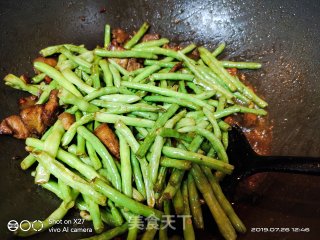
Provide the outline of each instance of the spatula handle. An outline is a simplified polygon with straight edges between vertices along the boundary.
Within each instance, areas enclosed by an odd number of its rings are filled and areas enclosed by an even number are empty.
[[[249,161],[251,166],[250,168],[252,172],[250,173],[265,172],[280,172],[295,173],[311,175],[320,175],[320,157],[307,157],[285,156],[260,156],[258,155],[253,157],[252,161]]]

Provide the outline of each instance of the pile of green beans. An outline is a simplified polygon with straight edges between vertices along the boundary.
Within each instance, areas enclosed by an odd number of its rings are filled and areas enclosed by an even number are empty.
[[[236,239],[236,232],[244,233],[246,228],[224,195],[218,182],[227,174],[231,174],[234,168],[228,161],[226,150],[228,146],[228,132],[231,128],[223,119],[228,116],[240,113],[248,113],[258,115],[267,115],[265,108],[268,104],[237,78],[228,72],[226,68],[251,69],[258,69],[262,64],[250,62],[237,62],[218,60],[217,56],[225,49],[225,43],[221,44],[213,51],[191,44],[178,51],[162,47],[170,41],[164,38],[147,42],[140,41],[149,28],[149,24],[144,23],[134,36],[124,44],[124,50],[107,50],[111,43],[110,26],[105,25],[104,47],[88,50],[82,45],[63,44],[42,49],[39,53],[45,57],[58,54],[58,62],[55,68],[43,62],[34,62],[34,68],[39,71],[30,84],[12,74],[7,75],[4,79],[6,84],[14,88],[28,92],[39,97],[39,103],[46,103],[51,89],[59,89],[60,104],[66,112],[75,115],[75,121],[68,129],[64,129],[59,119],[40,139],[28,138],[25,142],[30,153],[21,163],[21,169],[35,168],[35,183],[52,192],[63,202],[43,223],[42,232],[52,226],[52,220],[58,221],[73,207],[80,209],[80,216],[88,221],[92,221],[95,232],[100,235],[93,236],[87,239],[111,239],[128,231],[128,239],[137,239],[140,217],[157,217],[159,224],[163,214],[189,215],[183,233],[185,239],[195,239],[195,229],[205,229],[201,205],[201,198],[206,202],[224,239]],[[119,142],[120,160],[116,160],[109,152],[107,148],[93,132],[101,123],[107,123],[116,135]],[[117,58],[141,58],[145,61],[141,68],[130,72],[118,64]],[[159,230],[148,228],[141,239],[153,239]],[[190,59],[187,54],[196,49],[200,52],[200,60]],[[26,231],[18,230],[16,234],[23,237],[33,235],[36,231]],[[160,229],[158,235],[159,239],[168,239],[167,230]],[[54,81],[46,85],[43,80],[48,76]],[[171,71],[178,63],[181,68]]]

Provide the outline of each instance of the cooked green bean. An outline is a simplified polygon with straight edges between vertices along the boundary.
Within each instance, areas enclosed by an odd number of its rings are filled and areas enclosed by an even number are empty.
[[[180,133],[176,130],[169,128],[161,128],[159,129],[158,130],[158,134],[163,137],[170,137],[180,139],[190,143],[193,139],[194,138],[186,134]]]
[[[95,170],[99,170],[102,166],[100,159],[99,159],[95,150],[90,142],[86,141],[85,144],[86,142],[86,148],[90,159],[92,164],[92,166]]]
[[[178,73],[155,73],[150,76],[150,80],[178,80],[193,81],[194,77],[192,74]]]
[[[220,86],[224,89],[227,90],[229,89],[226,83],[214,72],[208,67],[206,65],[197,66],[196,67],[204,77],[207,81],[211,82]]]
[[[140,127],[152,128],[153,127],[155,123],[154,121],[145,119],[130,117],[120,115],[112,114],[101,112],[96,112],[95,115],[94,119],[100,122],[112,123],[116,123],[117,121],[121,121],[127,125],[133,126]]]
[[[201,167],[202,170],[211,186],[214,193],[220,205],[227,215],[235,229],[239,232],[244,233],[246,232],[246,228],[245,226],[234,211],[232,206],[226,198],[218,182],[213,175],[210,169],[209,169],[205,167]]]
[[[199,94],[203,93],[203,91],[200,86],[197,85],[192,82],[187,82],[187,86],[195,92],[195,94]]]
[[[35,85],[25,83],[22,79],[19,78],[12,74],[9,74],[4,77],[5,84],[13,88],[29,92],[30,93],[33,95],[38,96],[41,92],[41,90]]]
[[[81,126],[77,128],[78,135],[79,134],[87,140],[85,141],[89,141],[96,151],[100,157],[101,157],[103,166],[108,169],[108,170],[112,175],[111,180],[112,178],[112,183],[115,188],[121,191],[121,178],[117,168],[114,161],[112,157],[103,144],[96,136],[83,126]]]
[[[146,193],[145,186],[142,175],[139,162],[135,156],[135,155],[131,150],[131,161],[133,172],[135,184],[139,193],[145,198],[146,198]]]
[[[59,93],[59,98],[66,104],[72,104],[77,106],[81,111],[88,112],[95,112],[99,111],[99,108],[87,102],[84,98],[78,97],[67,90],[66,89],[62,89]]]
[[[85,148],[86,142],[85,140],[81,135],[77,134],[76,139],[77,141],[76,152],[75,154],[79,156],[86,156],[86,153]],[[75,120],[78,121],[80,120],[83,115],[82,116],[82,112],[78,111],[75,114]],[[81,160],[83,160],[82,158]]]
[[[110,208],[111,213],[116,224],[118,225],[122,225],[124,221],[122,216],[118,209],[115,206],[113,202],[109,199],[108,201],[108,205]]]
[[[177,53],[176,51],[169,49],[162,48],[158,47],[151,47],[147,48],[140,48],[134,50],[142,53],[146,53],[158,55],[162,55],[174,58],[180,60],[180,58]],[[158,58],[154,58],[152,59],[156,59]],[[149,57],[144,57],[147,58]]]
[[[160,166],[158,176],[157,181],[154,186],[154,190],[158,193],[160,193],[162,190],[165,183],[167,171],[168,169],[165,167]]]
[[[259,107],[263,108],[267,106],[268,106],[267,102],[266,102],[260,98],[255,94],[253,90],[252,90],[248,87],[243,84],[237,77],[234,77],[235,81],[238,83],[240,90],[244,96],[256,103]]]
[[[79,90],[81,90],[87,93],[89,93],[95,91],[95,89],[89,86],[80,79],[73,71],[69,69],[66,69],[61,72],[66,79],[73,84],[79,88]]]
[[[130,72],[128,71],[124,68],[118,64],[118,63],[111,59],[108,59],[108,60],[112,66],[113,65],[122,75],[130,75]]]
[[[226,44],[224,42],[220,44],[219,45],[212,53],[213,56],[215,57],[222,53],[225,48]]]
[[[221,139],[221,131],[217,121],[214,116],[212,112],[205,108],[203,108],[203,111],[206,116],[212,125],[214,132],[214,136],[215,134],[216,138]]]
[[[78,56],[73,55],[67,48],[63,47],[61,47],[59,51],[63,54],[69,59],[73,61],[80,66],[82,66],[82,67],[90,69],[92,65],[92,64],[83,59]]]
[[[149,171],[148,164],[145,158],[144,157],[142,158],[138,158],[140,164],[141,170],[143,177],[147,199],[147,201],[149,206],[154,206],[155,202],[154,195],[153,187],[153,183],[149,175]],[[126,138],[126,140],[134,153],[136,154],[140,146],[140,145],[135,138],[132,133],[130,129],[126,126],[124,122],[119,121],[115,124],[115,128]]]
[[[200,229],[204,229],[204,224],[201,206],[199,195],[197,191],[196,184],[190,172],[187,179],[188,187],[189,199],[191,212],[193,217],[193,221],[195,225],[196,228]]]
[[[192,72],[196,77],[196,81],[193,82],[196,83],[201,86],[206,88],[210,88],[211,90],[215,90],[222,93],[224,95],[230,99],[234,97],[233,96],[231,92],[221,86],[217,84],[212,83],[212,78],[208,77],[206,80],[206,78],[191,61],[191,60],[180,51],[178,54],[185,64]]]
[[[228,157],[224,148],[221,142],[211,131],[197,127],[196,127],[195,131],[200,135],[206,138],[211,143],[213,148],[214,148],[218,155],[219,159],[225,162],[228,162]]]
[[[189,201],[188,185],[186,179],[182,184],[182,194],[183,198],[184,208],[183,214],[186,219],[184,222],[183,231],[184,239],[189,240],[195,240],[195,235],[192,223],[193,223],[190,213],[191,214],[190,210]]]
[[[196,104],[203,107],[207,107],[212,110],[213,110],[212,106],[209,105],[203,101],[198,99],[194,97],[189,94],[180,93],[172,90],[167,89],[149,85],[137,83],[127,82],[122,82],[121,85],[129,88],[141,90],[156,93],[165,96],[178,98],[183,99],[189,101],[191,101]]]
[[[52,90],[58,88],[58,85],[56,81],[54,79],[50,84],[46,86],[46,87],[42,92],[37,102],[35,103],[38,104],[42,104],[46,103],[49,98],[50,94]]]
[[[99,235],[94,236],[86,238],[82,238],[81,240],[109,240],[113,239],[118,236],[123,234],[128,231],[129,224],[127,223],[122,224],[124,225],[119,226],[102,233]]]
[[[93,200],[97,203],[101,205],[104,205],[106,201],[106,197],[94,190],[92,186],[90,186],[88,182],[87,182],[79,176],[75,174],[68,169],[45,152],[41,152],[39,153],[34,153],[35,157],[36,157],[38,162],[42,164],[45,168],[49,170],[51,174],[65,182],[66,184],[80,192],[87,195],[92,197]]]
[[[71,188],[67,185],[60,179],[58,179],[58,184],[61,194],[62,198],[65,203],[71,203],[73,199],[72,198]],[[74,204],[73,202],[72,204]]]
[[[223,121],[219,121],[218,124],[219,126],[222,131],[229,131],[231,128],[231,126],[227,123]]]
[[[163,62],[163,60],[151,60],[147,59],[144,61],[144,65],[148,66],[155,65],[159,65],[160,67],[171,68],[173,67],[178,63],[180,62]]]
[[[229,140],[228,132],[227,131],[223,131],[222,134],[222,142],[225,149],[227,149],[228,148]]]
[[[67,131],[62,138],[61,143],[62,141],[62,146],[66,146],[71,142],[77,131],[77,129],[78,127],[88,123],[94,120],[94,115],[92,114],[89,114],[85,115],[79,120],[73,123]]]
[[[175,168],[172,172],[169,179],[168,183],[163,192],[161,197],[162,201],[166,199],[172,199],[180,187],[185,171],[183,170],[177,169]]]
[[[139,230],[140,216],[138,215],[132,215],[134,216],[130,218],[129,223],[129,228],[127,238],[127,240],[136,240],[138,235]]]
[[[85,177],[89,180],[91,180],[97,177],[99,177],[99,174],[91,167],[85,164],[77,157],[73,154],[69,153],[61,148],[60,147],[57,153],[57,158],[62,161],[68,165],[72,168],[76,169],[79,172]],[[27,138],[26,141],[26,145],[29,146],[33,147],[40,150],[43,150],[44,144],[41,140],[33,138]]]
[[[138,101],[142,99],[141,98],[135,95],[131,95],[117,94],[112,94],[108,95],[104,95],[99,98],[105,101],[121,103],[133,103]]]
[[[123,104],[116,106],[109,106],[108,110],[106,111],[107,113],[118,114],[123,114],[133,112],[164,112],[166,111],[163,107],[150,105],[145,103],[137,103],[135,104]]]
[[[110,25],[106,24],[105,26],[104,39],[104,48],[107,48],[109,45],[111,41],[111,30]]]
[[[162,157],[160,161],[160,165],[163,167],[170,167],[179,169],[184,170],[188,170],[190,169],[192,164],[191,163],[190,161],[179,160],[166,157]]]
[[[194,126],[196,125],[196,121],[192,118],[185,117],[185,118],[180,119],[177,123],[175,128],[179,130],[180,132],[180,129],[186,127],[190,126]]]
[[[166,219],[165,221],[161,221],[159,232],[159,240],[168,240],[167,231],[166,223],[168,223],[172,222],[170,212],[170,202],[169,200],[165,200],[163,203],[163,207]]]
[[[45,73],[41,73],[32,78],[33,83],[39,83],[44,80],[44,79],[46,76],[46,74]]]
[[[153,215],[159,218],[161,218],[162,214],[162,212],[142,204],[130,198],[111,187],[101,180],[99,179],[94,179],[93,185],[102,193],[116,204],[125,208],[129,209],[131,212],[148,217],[151,215]]]
[[[178,99],[173,97],[155,96],[148,96],[144,97],[145,102],[146,101],[153,102],[159,102],[172,103],[176,103],[180,105],[181,106],[187,107],[195,110],[199,110],[200,109],[199,105],[194,104],[192,101],[185,100],[181,99]]]
[[[151,181],[152,181],[154,185],[157,179],[159,166],[160,165],[161,151],[164,144],[164,138],[161,136],[156,136],[156,137],[150,151],[151,151],[151,154],[149,162],[149,174]]]
[[[185,83],[184,81],[179,81],[179,90],[178,91],[182,93],[188,93],[186,88]]]
[[[135,45],[133,48],[133,50],[140,48],[158,47],[159,47],[167,43],[169,43],[169,40],[166,38],[160,38],[162,39],[147,41],[148,42],[143,42]],[[146,63],[145,65],[147,65]]]
[[[107,87],[113,86],[113,79],[112,74],[110,70],[108,61],[105,59],[103,59],[99,61],[99,65],[101,68],[103,72],[103,78],[105,83]]]
[[[183,197],[181,192],[181,188],[179,188],[173,198],[172,201],[175,212],[175,214],[180,215],[182,215],[184,212],[184,206]]]
[[[200,47],[198,48],[200,55],[201,58],[210,68],[219,78],[223,80],[230,90],[234,92],[236,90],[236,86],[235,86],[233,77],[222,67],[220,62],[214,57],[211,54],[208,50],[202,47]]]
[[[145,199],[145,198],[136,188],[132,188],[132,198],[137,201],[139,202],[143,202]]]
[[[41,184],[41,188],[42,187],[50,191],[60,198],[60,199],[64,200],[62,199],[64,198],[59,187],[58,183],[52,180],[49,180],[47,183]]]
[[[142,58],[153,59],[157,59],[157,56],[152,53],[145,51],[137,51],[138,49],[133,50],[119,51],[110,51],[102,49],[95,49],[94,52],[97,55],[101,57],[116,58]],[[143,50],[145,50],[144,48]]]
[[[114,219],[112,215],[109,211],[102,211],[100,212],[101,218],[101,220],[109,226],[116,227],[116,226],[120,226]]]
[[[216,119],[222,118],[232,114],[235,113],[239,112],[244,113],[250,113],[258,115],[262,115],[263,116],[267,114],[267,113],[265,110],[261,109],[253,109],[237,105],[236,105],[224,109],[220,111],[215,112],[214,115]]]
[[[214,90],[210,90],[212,91],[206,91],[200,94],[198,94],[195,96],[197,99],[206,100],[213,97],[216,93],[216,91]]]
[[[134,78],[133,77],[132,82],[138,83],[143,81],[144,79],[148,77],[153,73],[161,69],[162,68],[158,65],[154,65],[147,67],[140,73]]]
[[[260,63],[252,62],[239,62],[227,61],[223,60],[225,61],[220,61],[223,67],[227,68],[231,68],[246,69],[257,69],[261,68],[261,64]]]
[[[37,168],[36,169],[35,180],[35,184],[43,184],[48,182],[50,177],[50,171],[47,170],[42,164],[38,164]]]
[[[130,157],[130,150],[129,146],[126,141],[125,137],[121,134],[119,133],[118,135],[120,147],[120,155],[121,167],[122,187],[122,192],[126,195],[130,197],[132,197],[132,171]]]
[[[136,116],[144,118],[150,120],[154,121],[153,122],[157,120],[159,115],[158,113],[152,112],[148,112],[136,111],[132,111],[134,112],[130,112],[132,113],[127,115],[129,116],[136,117]],[[148,125],[144,126],[147,127],[147,126]]]
[[[92,63],[91,72],[91,76],[93,88],[98,89],[101,87],[100,76],[99,64],[99,60],[102,58],[95,56],[94,59],[95,59],[93,65]]]
[[[219,230],[225,239],[236,239],[236,234],[234,229],[231,223],[226,215],[220,206],[219,202],[218,202],[208,181],[202,171],[201,171],[200,167],[194,164],[192,168],[191,169],[191,173],[195,181],[197,187],[202,194],[215,220],[218,226]]]
[[[115,87],[119,87],[120,86],[121,78],[119,71],[114,66],[110,64],[109,67],[110,70],[113,78],[113,82]]]
[[[162,149],[162,153],[166,156],[172,158],[186,160],[191,161],[195,163],[207,166],[212,169],[215,169],[228,174],[231,174],[234,168],[233,166],[229,164],[216,159],[207,157],[207,156],[189,151],[186,151],[181,149],[165,146]]]
[[[46,139],[44,143],[44,151],[45,151],[50,155],[55,158],[57,154],[57,152],[59,148],[61,138],[64,133],[64,129],[62,124],[60,120],[57,120],[52,129],[50,133]],[[43,184],[49,181],[50,175],[49,169],[44,168],[43,164],[39,164],[36,169],[35,183],[38,184]]]
[[[124,46],[125,49],[129,49],[133,47],[142,37],[147,31],[150,25],[146,22],[143,23],[143,24],[133,37],[127,42],[126,43]]]
[[[156,137],[156,131],[159,127],[160,128],[165,125],[166,121],[178,110],[179,106],[176,104],[172,104],[168,110],[159,117],[143,142],[136,153],[137,157],[140,158],[144,157],[146,154],[146,153],[152,144],[152,143]]]

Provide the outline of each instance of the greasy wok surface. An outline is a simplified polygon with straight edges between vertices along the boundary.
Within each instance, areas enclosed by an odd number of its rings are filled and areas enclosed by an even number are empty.
[[[320,105],[320,67],[319,60],[320,54],[319,39],[320,5],[319,1],[253,1],[228,1],[171,1],[167,0],[151,1],[97,1],[39,1],[0,1],[0,53],[1,57],[0,74],[1,79],[9,72],[17,74],[32,73],[31,60],[37,56],[38,50],[49,45],[64,43],[84,44],[92,49],[97,43],[102,45],[104,24],[109,22],[112,27],[121,27],[131,31],[138,28],[146,20],[152,25],[152,30],[177,42],[204,44],[213,48],[220,42],[224,41],[228,44],[224,55],[233,60],[260,61],[264,67],[258,71],[247,72],[248,79],[269,102],[269,117],[273,122],[273,137],[271,155],[293,155],[320,156],[320,129],[318,125]],[[318,177],[282,174],[269,174],[265,182],[253,193],[241,191],[235,196],[236,210],[248,229],[248,234],[238,236],[242,239],[318,239],[320,218],[320,187]],[[1,184],[0,193],[1,199],[0,239],[12,239],[12,235],[7,229],[7,222],[12,219],[20,221],[24,219],[33,220],[46,218],[60,203],[53,195],[34,185],[29,171],[25,172],[19,169],[20,160],[12,159],[13,156],[25,156],[24,142],[10,137],[0,136],[0,168]],[[17,101],[23,94],[0,83],[0,119],[18,112]],[[57,234],[45,232],[31,239],[76,239],[87,234],[63,233]],[[219,239],[219,234],[215,231],[212,218],[208,215],[205,221],[206,233],[201,233],[202,239]],[[290,227],[290,233],[252,233],[250,229],[259,227]],[[310,228],[310,233],[294,233],[291,228],[306,228]],[[67,218],[72,218],[75,214],[69,214]]]

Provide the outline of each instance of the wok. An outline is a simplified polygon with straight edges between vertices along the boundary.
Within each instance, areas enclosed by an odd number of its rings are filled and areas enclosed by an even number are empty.
[[[274,123],[271,155],[291,155],[320,156],[320,130],[318,126],[320,105],[320,67],[319,60],[320,54],[319,39],[320,5],[318,0],[309,1],[287,0],[282,1],[232,0],[213,1],[205,0],[174,1],[164,0],[153,1],[149,0],[85,1],[57,1],[35,0],[23,1],[0,1],[0,50],[1,58],[0,75],[2,79],[9,71],[17,74],[32,73],[31,60],[36,57],[40,49],[53,44],[66,43],[84,44],[90,48],[94,48],[98,44],[102,45],[104,24],[109,22],[112,27],[120,27],[132,31],[137,29],[145,20],[152,24],[152,30],[176,42],[185,44],[192,42],[212,48],[222,41],[227,42],[227,48],[222,57],[233,60],[247,60],[263,62],[263,68],[258,71],[246,72],[249,80],[269,102],[269,117]],[[268,186],[256,192],[240,192],[235,199],[235,209],[248,228],[248,234],[239,235],[239,239],[319,239],[320,207],[320,188],[318,177],[287,174],[268,174],[266,181]],[[0,239],[14,239],[13,234],[7,230],[8,220],[26,220],[45,219],[60,203],[53,195],[34,185],[29,171],[25,172],[19,169],[20,160],[12,159],[13,156],[25,156],[24,142],[8,137],[0,136],[0,174],[1,178],[0,197]],[[1,83],[0,88],[0,119],[17,112],[17,99],[24,94]],[[75,239],[88,234],[67,233],[51,233],[45,232],[30,239]],[[199,239],[220,239],[212,219],[209,215],[205,221],[206,231],[197,235]],[[265,227],[290,227],[289,233],[257,233],[251,231]],[[291,228],[310,228],[310,233],[294,232]],[[71,212],[66,218],[79,218],[76,212]],[[100,12],[105,7],[105,12]]]

